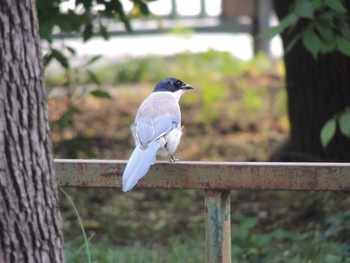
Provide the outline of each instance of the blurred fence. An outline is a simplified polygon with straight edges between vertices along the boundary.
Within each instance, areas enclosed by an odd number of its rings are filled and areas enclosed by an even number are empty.
[[[270,19],[273,12],[272,7],[272,0],[221,0],[221,13],[217,16],[212,16],[208,14],[208,4],[206,0],[202,0],[191,3],[199,5],[199,12],[195,15],[184,15],[179,13],[177,0],[171,0],[169,13],[165,15],[159,15],[149,16],[148,18],[132,19],[130,21],[133,35],[158,34],[178,29],[190,29],[195,32],[216,33],[246,33],[251,35],[253,40],[253,47],[254,53],[261,51],[270,56],[270,40],[258,36],[269,27]],[[131,33],[125,30],[124,23],[117,20],[109,20],[108,25],[108,33],[112,36],[126,35]],[[53,39],[72,38],[77,38],[77,33],[64,33],[58,32],[53,35]],[[248,18],[244,22],[240,22],[242,17]]]
[[[143,179],[139,182],[135,188],[195,189],[201,189],[205,191],[205,195],[206,261],[210,263],[231,263],[231,233],[230,190],[306,190],[350,191],[350,163],[287,163],[245,162],[179,162],[175,163],[163,162],[157,162]],[[122,176],[127,161],[87,160],[55,160],[55,168],[58,185],[62,187],[98,187],[121,188]]]

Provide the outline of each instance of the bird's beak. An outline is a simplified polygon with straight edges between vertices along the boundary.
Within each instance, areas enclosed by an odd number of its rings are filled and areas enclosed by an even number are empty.
[[[182,89],[186,90],[193,89],[193,87],[191,85],[185,84],[182,86]]]

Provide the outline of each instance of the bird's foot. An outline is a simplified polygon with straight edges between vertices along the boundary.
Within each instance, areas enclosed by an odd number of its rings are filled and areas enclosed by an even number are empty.
[[[171,153],[170,158],[170,162],[176,162],[180,160],[181,159],[178,159],[173,155]]]

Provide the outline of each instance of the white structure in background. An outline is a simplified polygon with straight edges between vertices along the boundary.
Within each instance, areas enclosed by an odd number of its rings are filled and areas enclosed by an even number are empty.
[[[229,52],[234,56],[240,59],[247,60],[253,58],[253,40],[251,34],[245,33],[192,33],[181,35],[170,34],[138,35],[120,35],[113,37],[107,41],[99,37],[94,37],[85,43],[80,39],[65,39],[63,43],[76,49],[78,58],[85,58],[97,55],[103,55],[102,63],[114,63],[128,58],[141,57],[149,55],[162,55],[167,56],[186,51],[195,53],[208,51],[210,49]],[[177,11],[179,15],[190,16],[197,16],[200,12],[200,0],[194,0],[190,1],[184,0],[177,0]],[[171,11],[171,0],[154,1],[149,4],[150,11],[157,15],[168,15]],[[207,7],[206,12],[208,15],[217,18],[221,13],[221,0],[206,0]],[[277,58],[283,56],[283,48],[279,37],[275,37],[270,43],[271,53],[272,57]],[[74,8],[74,1],[65,2],[61,9]],[[132,2],[125,0],[122,1],[127,12],[132,8]],[[270,23],[272,25],[277,23],[277,19],[272,17]],[[146,25],[145,20],[141,24]],[[134,25],[137,26],[137,21]]]

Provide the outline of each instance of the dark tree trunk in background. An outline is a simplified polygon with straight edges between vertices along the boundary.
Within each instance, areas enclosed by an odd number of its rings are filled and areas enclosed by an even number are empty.
[[[48,122],[46,101],[44,93],[42,58],[39,38],[35,4],[34,0],[0,0],[0,259],[0,263],[39,262],[64,262],[63,242],[58,204],[58,198],[53,166],[53,160]]]
[[[341,161],[345,162],[350,161],[350,139],[340,134],[338,129],[335,139],[324,150],[321,144],[319,134],[324,123],[335,114],[342,112],[346,106],[350,106],[350,58],[338,52],[329,53],[325,55],[321,55],[315,60],[299,41],[284,58],[286,71],[286,85],[288,97],[288,110],[291,127],[290,136],[290,140],[286,152],[279,156],[278,160],[289,161]],[[291,0],[274,0],[275,10],[280,19],[284,17],[289,11],[289,6],[295,1]],[[292,33],[285,32],[281,35],[284,47],[287,47],[290,42],[298,31],[304,28],[301,22]],[[347,8],[350,12],[350,5],[349,1],[344,1],[347,2]]]

